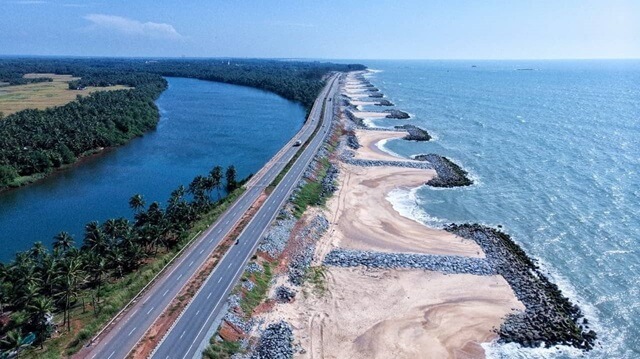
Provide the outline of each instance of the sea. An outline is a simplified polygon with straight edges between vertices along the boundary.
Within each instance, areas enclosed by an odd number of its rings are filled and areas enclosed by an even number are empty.
[[[428,130],[435,139],[430,142],[386,141],[381,148],[407,158],[420,153],[434,153],[447,156],[468,171],[476,184],[466,188],[436,189],[425,186],[409,190],[397,190],[388,195],[394,207],[404,215],[436,228],[448,223],[474,222],[501,227],[533,257],[572,301],[580,306],[599,338],[595,349],[587,353],[564,347],[525,349],[513,344],[493,344],[485,346],[489,358],[640,358],[640,60],[583,60],[579,61],[366,61],[370,80],[397,108],[411,114],[410,120],[371,120],[371,124],[384,127],[410,123]],[[371,106],[363,109],[380,111],[381,107]]]

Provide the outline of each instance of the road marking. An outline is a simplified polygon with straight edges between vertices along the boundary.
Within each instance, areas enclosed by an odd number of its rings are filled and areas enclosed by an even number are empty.
[[[210,292],[206,299],[209,299],[213,292]]]
[[[186,332],[186,331],[185,329],[179,338],[180,339],[182,339],[184,335]]]
[[[233,263],[230,263],[228,267],[229,269]]]
[[[200,312],[200,310],[198,310],[195,315],[197,316]]]
[[[163,297],[167,295],[166,294],[170,291],[168,290],[167,289],[163,295]]]
[[[201,254],[204,252],[204,249],[203,249],[198,253]]]
[[[136,329],[138,328],[136,327],[135,327],[129,332],[128,336],[130,336],[135,330]]]
[[[221,233],[221,229],[219,229],[217,233]],[[225,222],[228,223],[228,222],[229,221]]]
[[[178,278],[175,280],[179,280],[183,275],[184,274],[180,274]]]
[[[109,356],[107,359],[110,359],[115,353],[115,351],[113,351]]]
[[[189,267],[191,267],[193,265],[194,261],[191,261],[190,265],[189,263]]]
[[[155,307],[153,307],[150,309],[149,310],[146,314],[149,315],[150,313]]]
[[[222,277],[220,277],[218,281],[218,283],[220,283],[222,279]]]

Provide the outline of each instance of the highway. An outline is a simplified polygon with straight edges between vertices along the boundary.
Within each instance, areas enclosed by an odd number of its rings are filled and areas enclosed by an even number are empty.
[[[220,243],[231,231],[264,190],[276,177],[301,147],[292,146],[297,139],[303,142],[310,138],[322,117],[326,121],[326,117],[322,114],[323,104],[329,96],[335,96],[338,75],[334,75],[329,80],[311,109],[308,119],[296,136],[263,167],[249,182],[246,190],[218,220],[194,241],[191,245],[144,293],[101,334],[92,343],[73,357],[107,359],[126,358],[156,320],[163,312]],[[325,125],[310,143],[293,167],[268,198],[240,236],[240,244],[233,246],[214,271],[203,287],[212,290],[211,278],[226,273],[225,278],[235,280],[250,255],[255,249],[262,233],[276,214],[281,203],[285,200],[299,177],[305,169],[299,167],[303,161],[310,161],[329,129],[329,125]],[[226,286],[232,287],[228,280],[215,278],[213,285],[216,298],[226,299]],[[201,294],[205,292],[201,290],[177,323],[177,328],[190,309],[202,300]],[[173,329],[158,349],[159,353],[173,337]],[[198,312],[197,316],[206,317],[217,308],[211,307],[208,313]],[[202,312],[207,306],[197,306]],[[187,340],[186,332],[181,340]],[[181,354],[174,357],[179,358],[186,357]],[[215,299],[210,297],[207,301]]]
[[[223,306],[228,295],[240,277],[246,264],[255,251],[260,240],[287,200],[303,174],[330,132],[330,124],[333,119],[333,104],[330,99],[334,97],[337,90],[337,82],[334,78],[328,82],[331,86],[328,92],[319,97],[326,105],[327,110],[322,113],[322,125],[316,136],[312,139],[307,147],[245,228],[238,238],[239,244],[233,246],[207,279],[199,291],[154,352],[152,358],[172,359],[183,358],[201,358],[200,348],[203,342],[209,342],[208,332]]]

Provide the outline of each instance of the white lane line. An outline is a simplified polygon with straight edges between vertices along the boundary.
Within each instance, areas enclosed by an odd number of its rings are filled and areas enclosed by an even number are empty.
[[[204,249],[203,249],[198,253],[201,254],[204,252]]]
[[[191,267],[193,265],[194,261],[191,261],[190,265],[189,263],[189,267]]]
[[[233,263],[230,263],[228,267],[229,269]]]
[[[197,316],[200,312],[200,310],[198,310],[195,315]]]
[[[135,327],[129,332],[128,336],[130,336],[135,330],[136,329],[138,328],[136,327]]]
[[[218,283],[220,283],[222,279],[222,277],[220,277],[218,281]]]
[[[183,275],[184,274],[180,274],[178,278],[175,280],[180,280],[180,279]]]
[[[179,338],[180,339],[182,339],[184,335],[186,332],[186,331],[185,329]]]
[[[115,351],[113,351],[109,356],[107,359],[110,359],[115,353]]]
[[[151,307],[153,308],[150,308],[148,312],[145,314],[149,315],[150,313],[155,307]]]
[[[210,292],[208,296],[207,295],[206,299],[209,299],[213,292]]]
[[[163,297],[166,296],[166,295],[169,291],[170,290],[166,290],[163,295]]]
[[[221,229],[219,229],[217,233],[219,233],[217,234],[221,233]],[[227,222],[228,224],[228,221]]]

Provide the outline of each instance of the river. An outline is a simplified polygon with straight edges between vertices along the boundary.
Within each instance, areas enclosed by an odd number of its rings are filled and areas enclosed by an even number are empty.
[[[302,106],[268,92],[247,87],[183,78],[167,78],[169,86],[156,102],[161,114],[157,129],[118,148],[107,150],[104,154],[86,160],[81,164],[59,172],[39,182],[26,187],[0,194],[0,261],[11,260],[16,252],[28,249],[38,240],[50,246],[54,235],[63,230],[70,232],[78,244],[81,242],[84,225],[93,220],[103,221],[109,218],[133,216],[127,201],[134,194],[141,193],[147,202],[166,200],[172,190],[182,184],[186,186],[198,174],[205,174],[215,165],[223,166],[236,165],[239,179],[256,172],[298,131],[304,120],[305,110]]]

